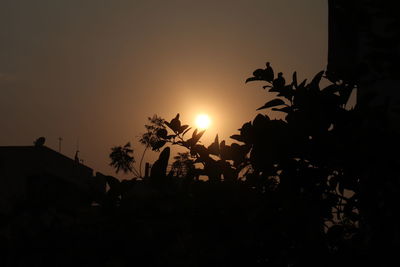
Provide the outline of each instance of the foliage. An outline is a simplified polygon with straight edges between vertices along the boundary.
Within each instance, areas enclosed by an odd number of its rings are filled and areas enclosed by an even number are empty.
[[[218,134],[215,138],[214,142],[207,147],[203,145],[199,142],[205,131],[194,130],[190,138],[185,138],[185,134],[189,132],[191,128],[187,125],[182,125],[179,113],[170,122],[166,121],[165,124],[172,133],[169,134],[167,130],[161,132],[158,136],[163,143],[163,145],[167,144],[178,145],[186,148],[189,152],[185,154],[187,158],[186,163],[194,164],[198,163],[202,165],[202,168],[194,168],[194,165],[189,166],[194,170],[190,173],[193,178],[199,175],[203,175],[207,176],[209,180],[215,182],[223,180],[226,181],[233,181],[239,179],[239,174],[243,167],[248,164],[246,160],[246,155],[248,152],[248,146],[236,144],[226,145],[225,141],[219,142]],[[183,162],[176,162],[173,164],[177,166]]]
[[[173,134],[164,133],[160,136],[165,142],[186,147],[194,163],[201,163],[203,167],[200,173],[207,176],[210,182],[228,181],[235,182],[242,181],[257,191],[274,193],[280,201],[280,213],[289,220],[303,219],[297,222],[296,229],[307,229],[307,238],[302,237],[302,242],[307,242],[310,247],[324,239],[324,234],[327,230],[331,237],[339,228],[349,235],[354,234],[360,221],[357,188],[359,176],[355,175],[343,156],[347,153],[349,142],[346,138],[349,134],[352,136],[359,115],[355,109],[349,110],[345,108],[354,86],[346,83],[333,83],[323,88],[319,86],[325,72],[320,72],[307,84],[307,80],[297,83],[297,73],[293,73],[292,82],[288,84],[280,71],[275,79],[272,68],[268,62],[265,70],[256,70],[246,82],[255,81],[263,81],[268,83],[262,87],[272,93],[277,93],[277,98],[268,101],[257,110],[282,112],[286,117],[282,120],[272,119],[266,114],[258,114],[252,122],[245,123],[236,135],[230,137],[243,144],[234,143],[228,146],[225,141],[219,142],[217,135],[213,143],[207,147],[198,143],[203,133],[194,131],[191,138],[183,139],[190,126],[180,124],[179,114],[169,122],[164,123]],[[294,230],[285,228],[284,232]],[[301,242],[295,238],[292,242]]]
[[[111,160],[110,166],[114,167],[115,168],[117,173],[121,170],[125,173],[131,172],[134,170],[133,165],[135,161],[133,155],[132,157],[133,151],[133,149],[131,149],[131,145],[129,142],[123,146],[118,146],[114,147],[111,149],[112,151],[109,156]]]
[[[133,164],[135,161],[133,155],[133,150],[129,148],[131,146],[129,142],[123,147],[119,146],[112,148],[112,151],[110,155],[111,162],[110,165],[115,168],[117,174],[121,169],[125,173],[131,172],[138,178],[142,178],[142,165],[144,157],[148,148],[152,148],[153,151],[158,151],[166,143],[163,139],[159,137],[164,132],[166,132],[164,124],[164,119],[154,114],[153,117],[148,117],[148,123],[144,125],[146,130],[142,135],[138,141],[145,146],[145,148],[140,159],[139,168],[137,171]]]
[[[277,93],[277,98],[268,101],[256,110],[263,110],[281,112],[285,114],[285,120],[273,120],[267,115],[258,114],[254,120],[243,125],[238,136],[233,134],[232,138],[245,143],[251,147],[250,160],[256,176],[271,179],[279,176],[279,185],[276,190],[296,204],[288,208],[287,212],[295,214],[294,208],[309,212],[310,218],[317,226],[336,225],[356,225],[359,219],[356,203],[357,196],[354,192],[359,177],[352,175],[344,156],[347,152],[349,142],[348,138],[355,126],[349,123],[356,122],[357,114],[355,110],[349,110],[345,108],[354,86],[344,83],[333,83],[321,89],[320,84],[324,74],[321,70],[308,84],[306,79],[298,84],[296,71],[292,76],[292,82],[287,84],[281,72],[275,79],[258,77],[249,78],[246,82],[254,80],[268,82],[263,88],[272,93]],[[303,207],[299,207],[298,203],[303,203]],[[314,227],[317,232],[319,227]]]
[[[154,151],[169,145],[176,145],[186,148],[187,152],[176,155],[169,174],[167,168],[170,152],[169,147],[165,147],[154,165],[150,179],[142,184],[132,181],[113,186],[120,191],[121,203],[113,202],[115,206],[129,207],[133,200],[137,201],[139,194],[133,188],[138,188],[160,202],[177,198],[179,203],[171,206],[179,210],[172,211],[186,218],[187,210],[195,210],[189,217],[199,221],[207,233],[230,231],[250,243],[249,247],[238,246],[245,256],[241,259],[245,265],[300,266],[316,263],[321,266],[334,266],[339,264],[349,255],[357,254],[355,264],[359,264],[361,258],[367,258],[365,251],[383,250],[378,245],[390,231],[384,229],[388,226],[396,231],[394,199],[398,199],[399,187],[396,181],[395,160],[385,156],[384,149],[399,142],[395,134],[377,126],[370,127],[366,120],[371,118],[378,123],[384,106],[371,111],[363,109],[358,105],[348,110],[346,105],[355,86],[343,81],[335,81],[322,88],[321,82],[325,77],[323,71],[317,73],[311,81],[298,82],[296,71],[289,84],[280,71],[276,78],[269,62],[265,69],[257,69],[246,82],[264,82],[263,89],[268,91],[268,96],[276,94],[257,109],[265,113],[259,114],[251,121],[244,123],[237,134],[230,136],[239,143],[227,144],[216,136],[214,142],[207,147],[199,142],[204,132],[195,129],[189,134],[191,127],[181,122],[179,113],[169,121],[162,121],[152,129],[156,141],[147,143]],[[283,119],[272,119],[274,112],[283,113]],[[216,218],[215,223],[202,220],[202,216]],[[205,183],[197,179],[201,174],[209,180]],[[228,247],[226,240],[217,250]],[[378,218],[389,218],[381,223]],[[229,248],[231,258],[234,248]],[[370,140],[382,140],[376,144]],[[329,257],[332,261],[327,263]]]
[[[160,137],[165,132],[164,119],[156,115],[153,115],[153,117],[148,117],[148,124],[145,124],[146,131],[139,140],[141,144],[145,145],[147,149],[147,147],[151,147],[153,151],[159,151],[159,147],[160,149],[165,143]]]

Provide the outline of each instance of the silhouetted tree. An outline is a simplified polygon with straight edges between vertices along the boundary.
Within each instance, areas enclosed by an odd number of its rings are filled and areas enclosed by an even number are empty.
[[[169,121],[157,120],[146,135],[143,143],[155,150],[165,147],[153,167],[150,180],[132,181],[119,184],[121,203],[134,203],[161,217],[167,214],[190,219],[192,244],[199,243],[194,251],[203,251],[203,264],[217,261],[222,265],[235,262],[250,266],[268,265],[273,266],[303,266],[308,265],[335,266],[353,256],[352,263],[360,263],[367,252],[380,251],[379,242],[387,240],[382,236],[389,230],[380,230],[379,226],[385,225],[396,231],[393,205],[398,186],[395,178],[394,161],[386,157],[379,157],[368,150],[372,147],[377,152],[376,145],[365,146],[367,140],[383,138],[386,145],[395,140],[393,134],[377,128],[365,128],[365,117],[370,116],[356,104],[353,108],[346,108],[355,85],[339,80],[321,87],[324,71],[318,72],[308,84],[306,80],[298,83],[296,71],[292,76],[292,81],[288,83],[281,72],[275,77],[271,65],[267,62],[267,68],[257,70],[246,81],[264,81],[262,88],[268,89],[268,95],[277,94],[256,110],[267,112],[257,115],[253,120],[245,123],[231,138],[239,142],[228,145],[217,136],[209,146],[202,145],[200,140],[204,132],[194,129],[189,135],[190,127],[181,123],[180,113]],[[177,154],[171,172],[166,174],[170,151],[168,145],[176,145],[186,148],[188,152]],[[365,173],[365,161],[373,164],[367,169],[380,170],[379,166],[385,167],[381,174],[382,180],[376,181],[369,180],[370,175]],[[211,245],[226,259],[219,261],[219,256],[201,249]],[[198,175],[208,176],[208,182],[202,182],[192,178]],[[273,111],[285,114],[282,119],[272,119]],[[394,237],[390,244],[382,247],[393,248]],[[186,177],[192,182],[182,184]],[[379,218],[386,218],[385,222],[379,222]]]
[[[156,115],[153,115],[153,117],[148,117],[148,122],[149,123],[145,124],[146,132],[141,136],[140,140],[139,140],[141,144],[145,145],[146,149],[150,147],[155,151],[159,151],[159,148],[163,146],[165,143],[162,139],[162,138],[166,132],[164,124],[164,119]]]
[[[109,156],[111,160],[111,161],[110,165],[115,168],[117,173],[121,170],[125,173],[131,172],[133,171],[137,176],[138,174],[134,167],[133,168],[133,164],[135,161],[133,155],[132,157],[133,151],[133,149],[131,149],[131,145],[129,142],[123,146],[118,146],[114,147],[111,149],[112,151]]]
[[[238,136],[233,134],[232,138],[251,146],[250,159],[253,168],[250,178],[255,176],[262,179],[278,181],[275,191],[282,200],[281,213],[286,215],[286,220],[296,220],[296,226],[285,231],[290,232],[294,242],[299,243],[311,250],[320,251],[321,255],[326,255],[328,247],[323,246],[325,240],[324,234],[327,230],[331,248],[337,249],[337,240],[345,241],[345,236],[353,236],[357,231],[357,226],[360,222],[358,200],[357,187],[360,176],[349,163],[351,160],[348,156],[358,128],[359,116],[357,109],[345,109],[354,86],[343,82],[338,82],[330,84],[324,88],[320,88],[320,82],[324,74],[322,70],[308,84],[306,80],[298,84],[296,72],[294,72],[291,84],[286,84],[282,72],[272,81],[256,77],[249,78],[245,81],[265,80],[268,84],[262,88],[270,88],[268,92],[277,93],[278,97],[267,102],[256,110],[266,110],[286,113],[285,120],[270,119],[268,115],[258,114],[254,120],[243,125]],[[306,236],[299,235],[302,231]]]

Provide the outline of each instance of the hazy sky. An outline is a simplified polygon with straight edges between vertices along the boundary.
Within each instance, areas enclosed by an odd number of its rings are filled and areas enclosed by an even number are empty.
[[[275,71],[283,71],[288,81],[293,71],[297,70],[300,78],[309,78],[318,71],[327,68],[327,1],[317,0],[218,0],[185,1],[161,0],[154,1],[146,0],[0,0],[0,145],[30,145],[38,136],[45,136],[48,147],[58,150],[58,137],[63,137],[62,153],[73,158],[79,140],[80,154],[86,165],[104,173],[112,174],[112,170],[108,167],[110,147],[131,141],[134,145],[137,158],[144,148],[136,143],[147,117],[157,114],[169,120],[179,112],[184,123],[192,124],[197,113],[208,113],[214,122],[202,140],[207,146],[218,132],[221,139],[228,139],[245,122],[252,120],[257,113],[255,109],[264,104],[271,96],[261,89],[261,84],[244,84],[245,79],[250,76],[254,69],[264,67],[265,61],[270,61]],[[149,154],[149,161],[155,156]]]

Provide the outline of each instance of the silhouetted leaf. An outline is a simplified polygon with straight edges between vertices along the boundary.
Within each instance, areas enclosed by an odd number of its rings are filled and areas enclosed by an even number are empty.
[[[178,132],[178,134],[180,134],[186,130],[189,126],[190,125],[185,125],[181,126]]]
[[[339,86],[336,84],[332,84],[328,86],[323,89],[322,88],[322,92],[326,93],[333,94],[339,91],[340,90],[340,86]]]
[[[303,81],[303,82],[299,84],[297,88],[300,89],[304,88],[307,81],[307,79],[306,79],[304,80]]]
[[[221,159],[226,160],[231,158],[231,150],[229,145],[228,147],[225,143],[225,140],[224,140],[220,143],[219,147],[221,158]]]
[[[205,132],[207,130],[202,130],[204,131],[201,131],[196,135],[194,141],[195,139],[195,145],[197,143]]]
[[[264,75],[264,70],[262,69],[257,69],[253,72],[253,76],[258,78],[262,78]]]
[[[188,139],[185,143],[185,146],[189,148],[190,148],[194,147],[202,136],[204,134],[205,130],[201,131],[202,132],[197,133],[197,129],[196,128],[192,135],[192,138]]]
[[[165,123],[170,129],[176,133],[179,132],[181,125],[181,123],[179,119],[179,112],[174,119],[172,119],[170,123],[166,122]]]
[[[294,72],[292,78],[292,84],[296,89],[298,85],[297,82],[297,72]]]
[[[253,123],[253,126],[256,126],[263,125],[271,120],[270,119],[267,115],[260,114],[256,114],[258,115],[254,118],[252,125]]]
[[[230,138],[238,141],[243,142],[245,141],[242,135],[234,134],[236,135],[231,135]]]
[[[210,154],[217,155],[217,157],[220,153],[220,149],[219,145],[218,134],[217,134],[214,141],[208,148]]]
[[[157,151],[166,144],[166,141],[162,140],[160,140],[152,144],[152,149],[153,151]]]
[[[170,149],[171,148],[167,147],[160,153],[160,155],[158,159],[153,165],[151,169],[151,173],[150,178],[154,180],[158,180],[161,178],[166,176],[166,172],[168,164],[168,162],[170,154]]]
[[[161,138],[165,138],[167,137],[167,133],[168,133],[166,129],[160,129],[158,130],[157,131],[157,137]]]
[[[251,142],[251,141],[253,134],[253,127],[251,122],[246,122],[248,123],[243,124],[242,128],[239,129],[240,133],[240,135],[232,135],[231,138],[242,142]]]
[[[294,94],[294,90],[292,89],[292,85],[288,85],[286,86],[285,86],[279,90],[279,92],[278,96],[280,96],[284,97],[290,101],[292,98]]]
[[[124,145],[124,147],[125,151],[129,153],[133,152],[133,151],[131,148],[130,150],[131,144],[129,141],[128,143]]]
[[[198,129],[197,128],[193,131],[192,136],[193,139],[197,134]]]
[[[260,110],[276,106],[281,105],[285,105],[285,102],[283,100],[279,99],[274,99],[270,101],[269,101],[266,103],[261,107],[256,110]]]
[[[251,77],[247,79],[246,79],[245,83],[253,81],[259,81],[262,79],[255,77]]]
[[[322,77],[323,77],[324,71],[320,71],[319,73],[315,75],[310,84],[310,86],[314,87],[318,87]]]
[[[190,126],[189,128],[185,130],[182,134],[183,137],[191,128]]]
[[[193,155],[198,154],[200,157],[200,161],[197,162],[201,162],[205,160],[205,158],[207,158],[209,154],[209,150],[203,145],[201,145],[195,144],[191,149],[191,154]]]
[[[288,106],[286,106],[282,108],[272,108],[273,111],[276,111],[288,113],[292,111],[292,107]]]

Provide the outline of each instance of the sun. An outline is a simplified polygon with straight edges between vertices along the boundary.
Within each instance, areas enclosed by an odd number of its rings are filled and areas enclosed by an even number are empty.
[[[208,115],[204,114],[198,114],[196,118],[196,125],[199,129],[204,130],[210,127],[211,121],[210,117]]]

